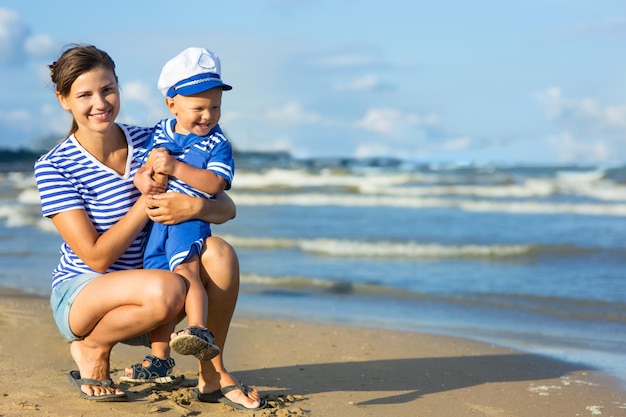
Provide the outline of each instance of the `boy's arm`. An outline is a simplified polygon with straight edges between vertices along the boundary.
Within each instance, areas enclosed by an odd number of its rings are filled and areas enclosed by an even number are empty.
[[[146,166],[152,166],[155,172],[167,180],[168,176],[176,177],[179,180],[196,189],[209,194],[220,194],[228,187],[228,181],[222,177],[209,170],[201,168],[197,168],[180,161],[175,157],[170,155],[165,148],[154,148],[150,154]],[[153,177],[156,181],[158,178]]]
[[[227,180],[210,170],[193,167],[181,161],[177,161],[173,172],[171,175],[183,182],[196,189],[209,194],[220,194],[225,190],[228,184]]]

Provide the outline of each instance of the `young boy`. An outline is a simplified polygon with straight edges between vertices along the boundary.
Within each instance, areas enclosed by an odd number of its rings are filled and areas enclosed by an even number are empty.
[[[154,171],[153,179],[165,185],[169,190],[209,198],[230,188],[234,172],[234,164],[231,144],[223,134],[218,124],[220,118],[222,91],[233,88],[221,81],[221,64],[218,56],[210,50],[194,47],[185,50],[164,65],[158,83],[159,90],[164,94],[166,106],[176,118],[161,120],[155,128],[151,142],[141,162]],[[140,377],[149,375],[156,377],[165,372],[169,373],[174,364],[169,357],[169,347],[181,355],[193,355],[203,361],[209,360],[219,354],[219,347],[215,345],[213,335],[205,326],[207,316],[208,302],[206,291],[200,279],[199,257],[205,238],[211,235],[210,224],[197,220],[191,220],[180,224],[169,226],[158,223],[153,224],[146,246],[144,258],[144,268],[157,269],[169,269],[183,276],[188,285],[185,307],[189,326],[173,335],[168,347],[166,343],[152,343],[152,353],[143,363],[132,366],[134,379],[151,379]],[[167,361],[167,370],[161,365]]]

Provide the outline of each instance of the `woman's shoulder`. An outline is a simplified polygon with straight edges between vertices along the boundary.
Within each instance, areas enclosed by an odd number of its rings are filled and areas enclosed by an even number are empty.
[[[133,155],[132,158],[135,160],[140,160],[145,153],[150,143],[154,131],[154,127],[150,127],[122,124],[118,124],[124,133]]]
[[[150,127],[131,125],[121,123],[117,125],[122,129],[130,143],[134,146],[140,145],[144,143],[152,134],[154,127]]]
[[[47,162],[49,162],[60,159],[64,159],[72,156],[72,153],[76,151],[76,148],[72,141],[71,141],[69,137],[60,141],[53,147],[49,151],[42,155],[38,158],[35,164],[38,165]]]

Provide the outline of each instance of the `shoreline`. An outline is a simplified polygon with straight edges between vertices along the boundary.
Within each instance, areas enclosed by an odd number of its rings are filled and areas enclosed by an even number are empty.
[[[257,416],[329,416],[362,417],[388,415],[403,417],[452,415],[456,416],[531,417],[542,415],[618,416],[626,413],[626,395],[615,378],[585,365],[565,362],[543,356],[461,338],[430,334],[240,316],[236,311],[227,343],[225,361],[229,370],[246,383],[257,387],[273,407],[253,414]],[[47,298],[0,287],[0,355],[3,365],[0,369],[1,407],[3,416],[58,415],[98,416],[103,414],[128,415],[189,416],[204,412],[225,416],[233,410],[221,404],[204,404],[190,400],[189,391],[197,381],[195,361],[190,357],[175,356],[177,374],[185,374],[185,382],[175,386],[138,385],[134,386],[120,385],[130,394],[128,403],[92,403],[82,399],[66,379],[66,373],[74,367],[67,342],[62,338],[53,322]],[[117,345],[113,351],[111,361],[113,378],[116,382],[125,367],[140,360],[147,352],[146,348]]]

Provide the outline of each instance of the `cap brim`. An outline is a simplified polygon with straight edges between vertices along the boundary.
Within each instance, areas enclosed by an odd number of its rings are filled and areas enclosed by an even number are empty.
[[[208,90],[214,88],[220,87],[224,90],[231,90],[233,86],[217,81],[208,81],[210,82],[205,82],[191,85],[182,87],[175,89],[175,93],[174,95],[178,94],[186,96],[197,94]],[[170,97],[174,97],[171,94]]]

